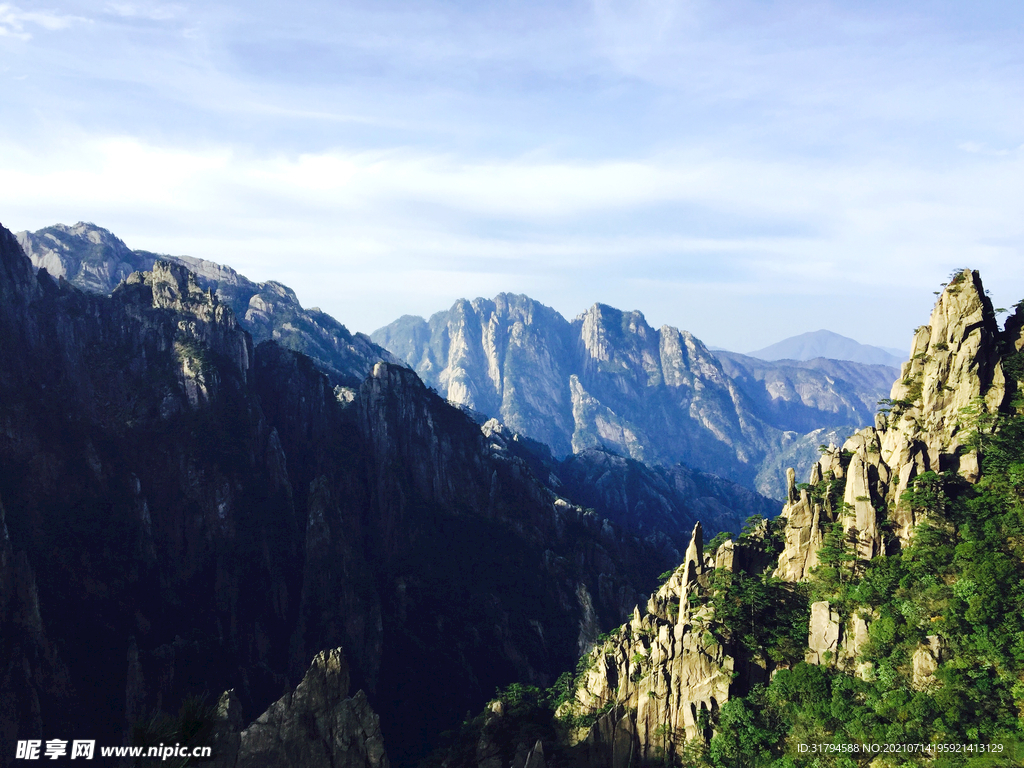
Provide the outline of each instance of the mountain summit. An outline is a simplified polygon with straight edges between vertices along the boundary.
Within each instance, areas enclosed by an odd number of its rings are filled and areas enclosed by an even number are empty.
[[[852,339],[824,329],[793,336],[759,350],[746,353],[748,356],[770,361],[783,360],[791,360],[804,361],[819,358],[850,361],[874,365],[884,365],[892,367],[899,367],[903,361],[902,357],[882,348],[863,344]]]

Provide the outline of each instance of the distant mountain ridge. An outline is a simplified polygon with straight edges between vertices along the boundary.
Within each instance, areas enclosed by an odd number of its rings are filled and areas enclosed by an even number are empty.
[[[863,344],[855,340],[827,330],[823,329],[817,331],[800,334],[783,340],[762,349],[746,353],[747,356],[769,361],[782,360],[790,360],[805,361],[820,358],[849,361],[873,365],[884,365],[898,368],[906,358],[889,349]]]
[[[724,477],[780,499],[785,491],[785,479],[776,459],[784,454],[800,458],[798,470],[816,460],[816,444],[804,447],[805,435],[825,428],[849,433],[872,421],[876,402],[886,396],[899,370],[853,363],[771,363],[731,353],[714,354],[692,333],[667,326],[654,330],[639,311],[628,312],[598,303],[571,321],[527,296],[502,293],[492,299],[459,300],[449,309],[426,318],[405,316],[371,334],[370,338],[402,360],[448,400],[497,418],[518,432],[549,445],[558,457],[599,449],[653,465],[670,466],[679,462]]]
[[[198,258],[158,254],[142,250],[133,250],[109,231],[90,223],[80,222],[73,226],[57,224],[32,233],[23,231],[16,234],[16,238],[36,269],[44,268],[55,278],[63,278],[77,287],[92,293],[108,294],[132,273],[150,271],[157,259],[182,264],[195,274],[201,287],[212,290],[231,308],[242,327],[250,333],[255,344],[273,339],[286,347],[309,355],[338,384],[355,387],[362,381],[376,362],[398,362],[391,354],[372,343],[365,334],[353,333],[332,317],[316,308],[303,309],[292,289],[275,281],[256,283],[228,267]]]

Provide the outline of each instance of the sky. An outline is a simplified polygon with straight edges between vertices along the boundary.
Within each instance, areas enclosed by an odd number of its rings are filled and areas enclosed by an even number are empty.
[[[87,220],[112,231],[133,248],[216,260],[256,280],[279,280],[356,331],[370,332],[404,314],[428,316],[461,298],[523,292],[572,318],[596,302],[642,311],[650,323],[687,329],[711,345],[746,352],[802,332],[826,328],[866,343],[908,349],[913,329],[926,321],[938,287],[955,268],[978,268],[996,306],[1010,307],[1024,296],[1024,2],[687,0],[324,2],[21,2],[0,4],[0,223],[14,231]]]

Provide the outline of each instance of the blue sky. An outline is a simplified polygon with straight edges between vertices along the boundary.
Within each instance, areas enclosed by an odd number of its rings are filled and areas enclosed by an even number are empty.
[[[134,248],[197,256],[231,265],[254,279],[277,279],[295,288],[303,304],[321,306],[354,330],[369,332],[404,313],[428,315],[460,298],[522,291],[572,317],[596,301],[645,312],[649,322],[687,328],[710,344],[745,351],[821,326],[873,344],[908,348],[912,328],[926,321],[935,290],[954,267],[979,268],[997,306],[1024,298],[1024,2],[593,1],[589,2],[294,2],[290,3],[22,2],[0,4],[0,222],[15,231],[84,220],[109,228]]]

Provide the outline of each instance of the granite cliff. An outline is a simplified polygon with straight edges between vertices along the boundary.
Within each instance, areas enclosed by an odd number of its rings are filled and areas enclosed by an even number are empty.
[[[550,446],[557,457],[597,449],[666,468],[681,462],[781,498],[785,491],[784,469],[778,466],[782,454],[798,459],[798,466],[810,466],[802,435],[825,428],[846,433],[872,420],[873,404],[889,390],[895,370],[833,361],[771,363],[730,353],[712,353],[692,334],[667,326],[654,330],[639,312],[624,312],[598,303],[572,321],[528,297],[502,293],[493,299],[461,300],[427,320],[409,315],[371,334],[372,339],[418,372],[424,380],[451,401],[497,418],[516,431]]]
[[[782,515],[788,519],[786,548],[781,557],[778,574],[790,580],[804,580],[815,565],[825,525],[837,521],[858,537],[858,556],[865,560],[909,543],[920,512],[903,498],[915,478],[930,472],[954,471],[971,483],[980,477],[977,450],[970,440],[980,418],[1006,410],[1017,385],[1003,373],[1003,357],[1020,349],[1020,308],[1007,321],[1004,331],[999,330],[993,309],[976,272],[966,271],[956,274],[941,293],[928,324],[916,329],[910,355],[874,425],[857,432],[840,447],[833,447],[812,468],[808,484],[797,491],[794,473],[790,472],[788,501]]]

